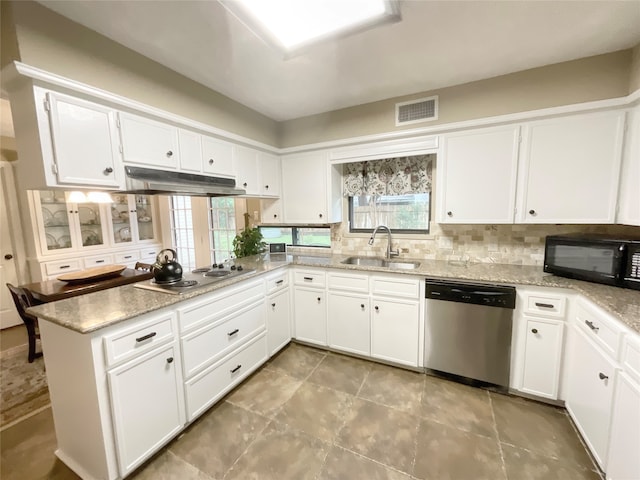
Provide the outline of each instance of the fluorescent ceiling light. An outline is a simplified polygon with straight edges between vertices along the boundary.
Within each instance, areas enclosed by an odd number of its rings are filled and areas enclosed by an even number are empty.
[[[223,5],[236,16],[249,28],[266,41],[275,45],[286,52],[290,52],[325,39],[343,35],[388,21],[399,19],[398,8],[395,0],[220,0]]]

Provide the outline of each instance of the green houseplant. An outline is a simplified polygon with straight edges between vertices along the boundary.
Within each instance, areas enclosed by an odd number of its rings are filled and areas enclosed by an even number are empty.
[[[260,231],[257,227],[251,228],[247,225],[239,234],[237,234],[233,240],[233,251],[236,258],[240,258],[257,254],[263,252],[267,244],[263,241],[263,237]]]

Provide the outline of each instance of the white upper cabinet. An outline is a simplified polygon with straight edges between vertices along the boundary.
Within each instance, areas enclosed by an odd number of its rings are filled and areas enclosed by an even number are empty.
[[[619,204],[618,209],[617,223],[640,226],[640,105],[627,113],[627,126],[625,135],[623,161],[620,179]]]
[[[624,112],[615,111],[551,119],[528,123],[523,126],[523,141],[521,154],[518,202],[516,223],[614,223],[619,173],[621,160],[624,119]]]
[[[513,223],[514,217],[519,138],[520,126],[507,126],[505,127],[489,128],[450,134],[443,137],[442,156],[438,159],[437,172],[438,197],[437,222],[442,223]]]
[[[219,176],[230,177],[235,177],[234,162],[234,148],[232,144],[228,142],[211,137],[206,136],[202,136],[203,173]]]
[[[259,167],[261,175],[261,196],[266,197],[279,197],[281,192],[281,162],[280,157],[274,155],[261,152],[258,156]]]
[[[339,166],[328,164],[326,152],[311,152],[313,153],[296,154],[282,157],[282,182],[284,202],[284,222],[295,224],[327,224],[341,221],[342,213],[341,180]]]
[[[123,162],[128,163],[168,169],[177,169],[180,162],[178,140],[178,129],[171,125],[128,113],[118,112],[122,145]]]
[[[117,159],[118,139],[115,118],[115,111],[109,108],[62,94],[49,92],[47,95],[53,151],[56,165],[58,183],[62,185],[82,185],[106,187],[118,187],[120,176]]]
[[[245,190],[247,195],[257,196],[261,193],[261,189],[258,162],[258,151],[249,148],[238,146],[236,149],[236,171],[237,187]]]
[[[180,153],[179,158],[179,167],[181,171],[193,173],[202,173],[203,165],[203,161],[201,139],[201,135],[194,132],[182,129],[178,129],[178,135],[179,149]]]

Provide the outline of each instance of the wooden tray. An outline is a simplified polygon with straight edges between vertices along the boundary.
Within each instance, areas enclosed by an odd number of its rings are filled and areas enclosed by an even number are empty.
[[[103,266],[87,269],[82,271],[69,273],[58,276],[56,280],[72,283],[77,283],[88,282],[118,275],[127,267],[124,265],[109,265],[107,266]]]

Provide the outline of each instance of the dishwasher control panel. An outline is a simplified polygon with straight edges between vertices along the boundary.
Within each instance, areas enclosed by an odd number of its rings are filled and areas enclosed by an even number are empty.
[[[516,289],[512,287],[484,284],[436,280],[426,279],[426,298],[429,299],[474,304],[494,307],[515,309]]]

